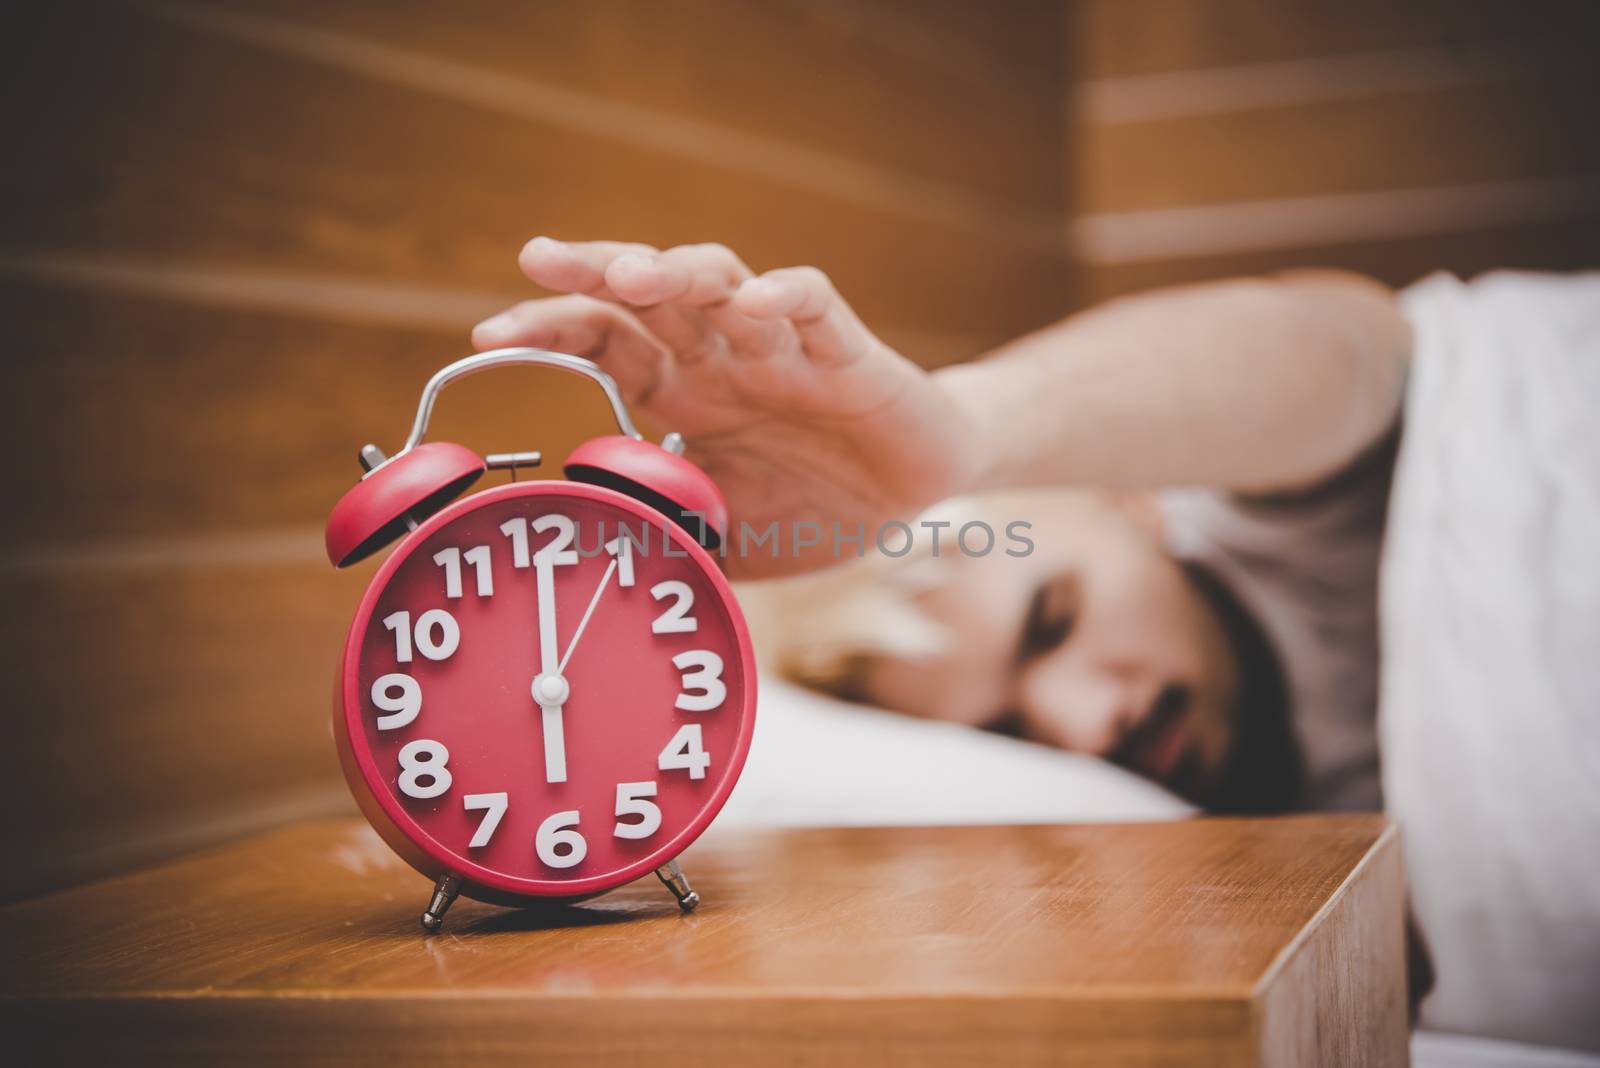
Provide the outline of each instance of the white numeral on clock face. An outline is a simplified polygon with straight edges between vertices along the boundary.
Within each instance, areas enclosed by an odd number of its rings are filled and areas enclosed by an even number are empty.
[[[551,513],[538,517],[530,522],[534,533],[542,533],[553,530],[557,533],[545,546],[537,551],[540,555],[549,555],[553,565],[570,565],[578,563],[579,558],[576,549],[571,548],[576,535],[576,525],[570,517],[557,513]]]
[[[653,586],[650,591],[652,598],[658,601],[671,597],[675,600],[662,614],[653,621],[651,628],[652,632],[658,634],[693,632],[697,630],[697,620],[687,615],[694,602],[693,590],[685,583],[677,580],[666,580]]]
[[[679,693],[674,706],[683,711],[708,711],[719,706],[726,696],[726,688],[721,679],[723,663],[719,655],[707,650],[691,650],[680,653],[673,657],[673,664],[683,672],[682,681],[683,692]]]
[[[689,723],[680,727],[658,756],[658,770],[688,770],[691,779],[703,779],[711,758],[702,745],[702,729],[700,723]]]
[[[615,815],[619,818],[614,828],[614,837],[629,839],[644,839],[655,833],[661,827],[662,817],[660,809],[654,802],[646,799],[657,796],[657,784],[653,781],[630,783],[618,783],[616,790]],[[634,815],[641,817],[638,822],[622,822],[621,817]]]
[[[451,615],[443,609],[431,609],[418,616],[415,632],[416,649],[427,659],[436,661],[446,659],[456,651],[460,637],[459,626]]]
[[[587,852],[587,843],[576,828],[579,821],[579,813],[576,809],[554,813],[541,823],[536,833],[535,844],[536,855],[541,862],[550,867],[560,869],[570,868],[582,862]],[[565,846],[566,853],[557,852],[558,847]]]
[[[408,674],[392,673],[381,676],[373,682],[370,693],[372,703],[380,710],[392,714],[377,717],[376,724],[380,731],[397,729],[408,725],[416,719],[422,704],[420,684]],[[390,694],[397,689],[399,694]]]
[[[419,799],[431,799],[445,793],[452,785],[452,776],[446,766],[449,756],[447,749],[439,742],[428,739],[419,739],[406,744],[398,754],[400,764],[403,770],[398,780],[399,789],[408,796]]]
[[[513,565],[516,569],[529,567],[528,525],[526,519],[514,518],[500,525],[501,532],[510,538],[512,545]]]
[[[396,647],[395,658],[398,663],[409,663],[413,658],[410,613],[406,611],[398,611],[382,619],[382,626],[394,632]]]
[[[508,807],[508,794],[503,792],[464,795],[464,809],[468,811],[484,810],[485,814],[480,823],[469,844],[470,849],[488,845]]]
[[[451,615],[443,609],[431,609],[421,614],[417,620],[414,633],[416,649],[428,659],[436,661],[446,659],[456,651],[460,637],[459,626]],[[385,617],[382,622],[384,627],[394,632],[396,647],[395,661],[408,664],[413,658],[413,632],[410,622],[410,612],[401,610]]]
[[[463,553],[458,547],[446,548],[433,556],[433,561],[444,569],[446,585],[446,598],[458,599],[463,596],[462,567],[463,560],[475,567],[477,595],[481,597],[492,596],[493,584],[490,553],[490,547],[485,545],[472,548]]]
[[[605,549],[617,558],[617,571],[619,587],[632,587],[635,581],[631,539],[626,532],[606,543]]]
[[[530,521],[533,533],[543,533],[553,530],[557,533],[549,543],[536,552],[550,554],[554,565],[565,565],[576,564],[579,558],[576,549],[571,548],[576,536],[576,525],[570,517],[553,512]],[[530,563],[529,520],[515,518],[502,523],[499,530],[511,540],[514,568],[527,568]]]

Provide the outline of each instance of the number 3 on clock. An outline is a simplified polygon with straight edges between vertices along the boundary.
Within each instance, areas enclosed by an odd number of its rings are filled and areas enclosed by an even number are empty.
[[[692,650],[674,655],[672,662],[682,673],[682,692],[676,697],[675,706],[679,710],[696,712],[709,711],[721,705],[726,696],[726,687],[722,680],[723,662],[720,656],[708,650]]]

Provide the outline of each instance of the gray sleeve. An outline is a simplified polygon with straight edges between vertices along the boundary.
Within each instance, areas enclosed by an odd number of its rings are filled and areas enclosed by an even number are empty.
[[[1377,809],[1380,805],[1375,719],[1377,692],[1377,579],[1388,498],[1399,430],[1394,431],[1338,476],[1302,494],[1269,498],[1247,498],[1208,489],[1169,490],[1160,499],[1169,548],[1179,560],[1203,567],[1224,584],[1262,629],[1278,659],[1287,683],[1292,721],[1306,766],[1305,806],[1320,809]]]

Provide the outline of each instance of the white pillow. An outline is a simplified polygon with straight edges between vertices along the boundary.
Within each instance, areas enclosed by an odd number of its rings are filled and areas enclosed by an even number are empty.
[[[917,719],[836,701],[770,677],[762,677],[754,738],[745,770],[717,826],[874,826],[1011,824],[1170,819],[1192,814],[1193,808],[1156,785],[1098,759],[1043,747],[963,726]]]
[[[1379,734],[1386,806],[1401,824],[1413,908],[1436,971],[1436,987],[1420,1008],[1422,1027],[1600,1050],[1600,274],[1564,277],[1498,273],[1467,285],[1439,275],[1404,295],[1418,343],[1390,512],[1381,587],[1382,667]]]

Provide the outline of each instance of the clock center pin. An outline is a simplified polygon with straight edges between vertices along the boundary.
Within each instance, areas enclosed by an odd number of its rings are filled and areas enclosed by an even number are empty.
[[[564,705],[570,695],[570,687],[566,679],[558,674],[542,674],[535,677],[532,684],[532,696],[542,705]]]

